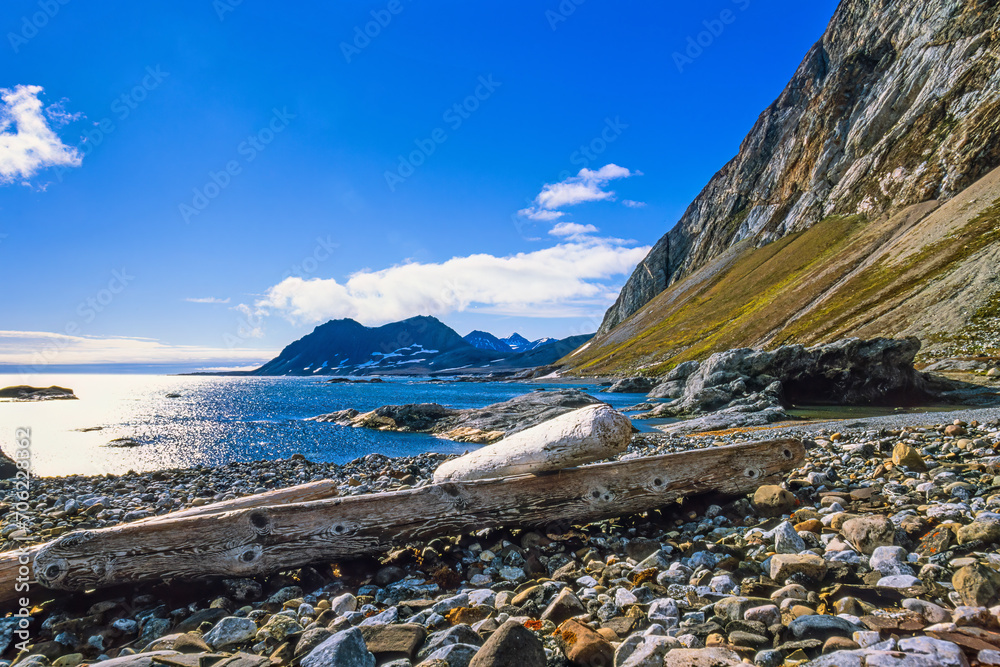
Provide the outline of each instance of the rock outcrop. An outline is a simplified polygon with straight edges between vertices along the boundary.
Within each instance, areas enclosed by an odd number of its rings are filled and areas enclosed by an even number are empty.
[[[665,427],[672,432],[700,431],[767,424],[789,418],[783,408],[795,404],[886,405],[899,406],[919,404],[931,398],[925,379],[912,365],[920,346],[920,340],[909,338],[904,340],[882,339],[866,340],[850,339],[808,348],[800,345],[784,346],[772,351],[740,349],[714,354],[702,363],[690,362],[678,367],[650,393],[650,397],[673,398],[641,416],[648,418],[689,416],[696,418]]]
[[[20,401],[61,400],[76,400],[77,398],[72,389],[56,386],[52,386],[45,388],[34,387],[26,385],[19,385],[0,389],[0,399],[10,399]]]
[[[647,393],[657,385],[656,379],[643,377],[635,377],[623,378],[616,381],[609,387],[603,391],[610,393]]]
[[[975,0],[930,3],[922,0],[845,0],[838,8],[822,38],[813,46],[778,99],[762,113],[735,157],[715,175],[672,230],[658,242],[634,272],[603,321],[599,335],[609,332],[674,282],[722,254],[741,241],[758,247],[834,215],[864,215],[872,219],[922,201],[950,199],[1000,163],[1000,4]]]
[[[365,413],[350,409],[309,418],[314,421],[336,423],[343,426],[363,427],[381,430],[427,433],[462,442],[491,443],[577,409],[603,403],[580,390],[569,389],[552,391],[536,391],[499,403],[476,409],[459,410],[431,403],[425,404],[386,405]]]
[[[632,429],[630,420],[621,413],[607,405],[597,404],[575,410],[516,433],[461,457],[447,461],[435,471],[434,482],[472,480],[557,470],[612,457],[625,451],[631,439]]]

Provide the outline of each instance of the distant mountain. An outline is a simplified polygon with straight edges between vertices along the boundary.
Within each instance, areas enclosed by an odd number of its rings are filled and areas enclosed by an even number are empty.
[[[374,328],[366,327],[351,319],[332,320],[315,328],[313,332],[289,345],[274,359],[251,373],[255,375],[285,375],[340,374],[344,371],[381,367],[396,367],[406,364],[426,362],[437,355],[471,346],[454,331],[435,318],[420,316]]]
[[[526,352],[551,343],[557,342],[557,338],[545,337],[534,341],[530,341],[519,334],[515,332],[506,338],[500,339],[516,352]]]
[[[550,364],[589,340],[590,336],[577,336],[558,341],[549,337],[530,342],[515,334],[521,341],[522,351],[515,351],[505,342],[486,332],[474,331],[464,338],[434,317],[419,316],[377,327],[367,327],[351,319],[333,320],[317,327],[309,334],[285,347],[277,357],[255,370],[245,374],[261,376],[307,376],[463,374],[526,369]]]
[[[558,342],[558,339],[550,337],[543,337],[543,338],[533,341],[529,344],[529,347],[525,351],[533,350],[550,344]]]
[[[531,341],[530,341],[519,334],[516,332],[505,338],[501,339],[504,342],[513,350],[517,352],[523,351],[531,345]]]
[[[495,351],[508,352],[512,350],[511,346],[506,342],[487,332],[474,330],[462,338],[476,348],[483,350],[491,350]]]

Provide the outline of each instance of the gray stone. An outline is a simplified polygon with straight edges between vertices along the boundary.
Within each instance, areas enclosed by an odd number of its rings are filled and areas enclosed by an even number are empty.
[[[790,522],[784,521],[776,527],[774,532],[775,542],[775,552],[779,554],[798,554],[806,549],[805,541],[799,536]]]
[[[301,661],[301,667],[375,667],[376,661],[374,655],[368,651],[361,630],[355,627],[334,634],[311,651]]]
[[[218,650],[236,646],[246,643],[254,639],[257,631],[256,623],[251,619],[243,617],[234,617],[230,616],[219,620],[204,637],[206,643]]]
[[[468,667],[471,661],[480,649],[479,645],[461,644],[452,644],[438,649],[426,657],[426,661],[442,660],[450,667]]]
[[[851,637],[854,632],[866,629],[837,616],[823,615],[805,615],[795,619],[787,626],[796,639],[819,639],[824,640],[832,636]]]
[[[454,644],[466,644],[480,647],[483,643],[482,638],[467,624],[459,624],[450,628],[431,634],[417,655],[417,660],[423,660],[439,649]]]

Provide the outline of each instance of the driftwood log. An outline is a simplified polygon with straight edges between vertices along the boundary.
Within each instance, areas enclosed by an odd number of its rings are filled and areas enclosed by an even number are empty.
[[[338,496],[337,483],[329,480],[322,480],[292,487],[270,491],[157,516],[147,518],[127,525],[134,525],[170,521],[180,518],[195,516],[206,516],[234,510],[273,505],[311,501]],[[0,552],[0,608],[25,596],[23,588],[16,585],[26,581],[31,585],[35,584],[32,565],[35,557],[44,545],[31,545],[16,551]]]
[[[776,482],[804,460],[804,448],[798,440],[774,440],[573,468],[545,474],[439,484],[395,492],[277,504],[249,505],[220,512],[213,506],[104,529],[73,532],[31,550],[34,585],[56,590],[79,591],[132,583],[262,575],[314,563],[333,562],[384,551],[399,544],[497,526],[567,526],[655,509],[687,496],[708,493],[730,496],[749,494],[762,484]],[[17,552],[9,552],[0,566],[0,605],[9,607],[16,599],[12,577],[18,571]]]

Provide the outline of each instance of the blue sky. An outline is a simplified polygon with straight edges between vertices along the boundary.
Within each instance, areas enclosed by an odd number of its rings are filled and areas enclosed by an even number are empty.
[[[160,5],[72,0],[7,0],[0,10],[3,103],[0,113],[0,262],[9,281],[0,296],[0,364],[165,363],[242,366],[264,359],[326,318],[349,316],[370,325],[417,314],[434,314],[457,330],[558,337],[592,331],[645,249],[672,226],[705,183],[733,154],[759,114],[775,98],[834,13],[835,1],[712,0],[704,3],[510,2],[412,2],[265,3],[258,0],[178,0]]]

